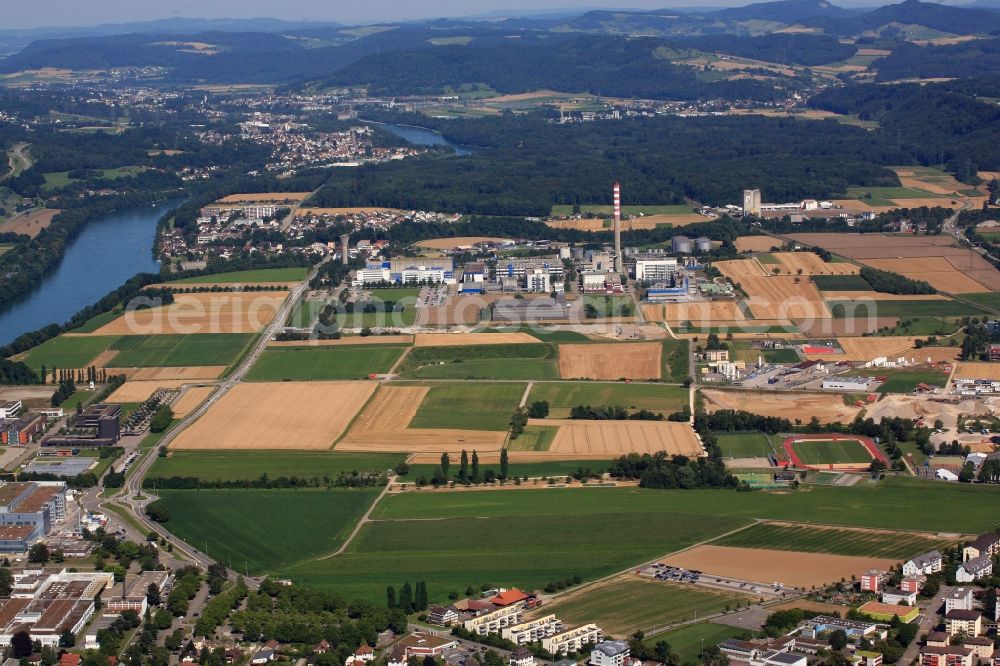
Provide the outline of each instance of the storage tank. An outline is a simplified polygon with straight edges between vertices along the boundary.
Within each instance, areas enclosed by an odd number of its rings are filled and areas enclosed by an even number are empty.
[[[695,252],[708,252],[712,250],[712,242],[710,238],[704,237],[698,237],[694,242]]]
[[[685,236],[675,236],[672,240],[672,250],[676,253],[688,253],[692,252],[693,244],[691,239]]]

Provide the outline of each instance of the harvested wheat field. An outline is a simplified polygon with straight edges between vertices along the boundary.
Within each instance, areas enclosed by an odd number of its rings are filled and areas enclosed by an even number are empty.
[[[406,429],[427,394],[429,387],[417,386],[398,387],[382,386],[361,412],[355,420],[348,437],[367,432],[401,430]]]
[[[768,276],[767,272],[756,259],[742,259],[740,260],[730,260],[714,262],[713,266],[719,270],[724,276],[735,281],[741,281],[743,277],[760,276]]]
[[[814,285],[805,278],[789,276],[771,276],[769,277],[742,277],[739,284],[748,296],[746,303],[755,318],[768,319],[818,319],[832,317],[822,297]]]
[[[456,456],[463,450],[476,450],[482,463],[497,463],[506,437],[506,432],[441,429],[404,429],[406,430],[366,431],[361,435],[356,435],[353,430],[343,439],[336,444],[335,450],[347,452],[388,453],[411,453],[410,463],[438,463],[442,453],[447,452]]]
[[[856,336],[876,332],[885,327],[893,328],[899,323],[899,317],[867,317],[830,319],[817,319],[798,322],[804,335],[812,338],[850,336]]]
[[[285,202],[299,202],[305,200],[310,194],[310,192],[267,192],[265,193],[240,193],[229,195],[218,200],[216,203],[223,204],[274,202],[278,203]]]
[[[778,266],[784,274],[795,275],[799,274],[806,275],[847,275],[859,273],[860,269],[857,265],[844,262],[826,263],[819,256],[812,252],[779,252],[771,254],[778,262]]]
[[[311,347],[375,345],[389,344],[394,345],[409,345],[413,343],[414,335],[374,335],[372,336],[345,336],[338,339],[315,339],[280,341],[272,340],[268,342],[268,347]]]
[[[192,381],[217,379],[228,366],[180,366],[176,367],[119,368],[107,367],[108,375],[125,375],[129,381],[147,381],[182,380]]]
[[[564,379],[592,379],[601,380],[634,379],[659,379],[661,375],[661,359],[662,345],[654,342],[642,343],[578,344],[559,344],[559,367],[560,377]]]
[[[838,338],[837,341],[843,351],[841,354],[804,354],[808,360],[823,360],[833,362],[846,360],[867,362],[879,357],[897,358],[901,356],[910,357],[916,337],[895,336],[897,337],[848,337]]]
[[[823,423],[841,422],[846,423],[853,419],[861,409],[844,405],[836,394],[788,393],[749,391],[725,391],[713,389],[703,389],[702,394],[707,404],[708,411],[713,413],[723,409],[748,411],[756,414],[793,420],[797,418],[807,421],[813,414]]]
[[[958,361],[961,351],[961,347],[948,347],[926,346],[919,349],[914,349],[909,355],[921,362],[934,363],[953,363]]]
[[[987,287],[957,270],[946,258],[938,256],[928,257],[893,259],[865,259],[864,263],[878,269],[898,273],[911,279],[925,281],[938,290],[950,293],[981,293],[989,291]]]
[[[952,379],[985,379],[993,381],[1000,381],[1000,364],[983,362],[961,362],[957,365]]]
[[[40,232],[51,224],[54,217],[62,211],[57,209],[39,209],[18,216],[4,225],[0,225],[0,232],[7,233],[15,233],[23,235],[27,235],[33,238],[37,236]]]
[[[184,418],[207,399],[216,388],[212,386],[198,386],[189,388],[182,393],[182,394],[171,406],[175,418]]]
[[[258,292],[237,292],[232,293],[210,293],[176,294],[174,303],[167,306],[130,311],[97,329],[88,335],[144,335],[210,333],[251,333],[259,331],[270,323],[288,295]]]
[[[530,457],[538,460],[611,458],[631,453],[653,453],[664,451],[671,455],[682,455],[692,457],[704,455],[702,445],[691,426],[686,423],[662,421],[588,421],[568,419],[531,419],[528,424],[542,426],[558,426],[558,431],[548,449],[544,451],[516,452],[518,461],[526,462]]]
[[[158,389],[175,389],[185,384],[187,380],[175,379],[173,380],[147,381],[127,381],[118,388],[107,398],[107,402],[118,403],[140,403],[145,401]]]
[[[909,256],[908,251],[930,248],[952,247],[955,240],[949,236],[896,236],[874,233],[875,234],[814,232],[790,234],[789,238],[805,245],[821,247],[835,253],[851,258]]]
[[[430,249],[449,250],[460,247],[469,247],[481,243],[506,243],[513,242],[509,239],[496,237],[477,236],[473,237],[458,237],[431,239],[418,242],[416,246]]]
[[[739,548],[708,545],[701,545],[670,556],[660,561],[671,566],[700,570],[706,574],[730,577],[739,580],[769,584],[776,581],[787,587],[809,588],[836,582],[872,568],[886,569],[897,564],[897,560],[774,550]]]
[[[239,383],[214,404],[209,411],[181,433],[170,445],[174,450],[252,449],[311,450],[329,449],[378,387],[374,382],[285,382],[281,383]]]
[[[737,250],[741,252],[765,252],[771,250],[772,247],[781,247],[785,242],[770,236],[761,235],[759,236],[742,236],[737,238],[734,243]]]
[[[502,332],[485,334],[421,333],[415,334],[415,347],[441,347],[504,344],[529,344],[540,343],[539,339],[522,332]]]
[[[724,323],[743,322],[746,318],[738,303],[733,301],[701,301],[661,304],[645,304],[641,306],[645,318],[655,321],[666,321],[670,323],[676,323],[689,321],[695,326],[714,326]]]

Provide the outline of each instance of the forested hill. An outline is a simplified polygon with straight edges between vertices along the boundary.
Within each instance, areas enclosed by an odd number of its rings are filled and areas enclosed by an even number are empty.
[[[979,39],[951,45],[937,46],[920,46],[908,43],[896,47],[891,54],[876,63],[878,81],[891,81],[912,78],[966,78],[1000,74],[1000,39]]]

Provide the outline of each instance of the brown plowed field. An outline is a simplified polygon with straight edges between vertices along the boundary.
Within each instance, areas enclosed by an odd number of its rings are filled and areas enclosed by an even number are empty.
[[[783,274],[797,275],[800,268],[803,275],[848,275],[858,273],[860,269],[856,265],[844,262],[826,263],[815,253],[808,251],[803,252],[778,252],[771,255],[777,260]]]
[[[784,241],[768,236],[760,235],[762,236],[747,236],[739,237],[735,240],[734,244],[737,250],[741,252],[765,252],[771,250],[772,247],[781,247]]]
[[[723,275],[737,282],[742,282],[742,278],[753,276],[764,276],[768,275],[767,271],[754,259],[740,259],[714,262],[713,266],[719,270]]]
[[[994,381],[1000,381],[1000,364],[995,363],[977,362],[960,362],[956,368],[954,373],[953,378],[958,379],[988,379]]]
[[[748,296],[747,303],[754,317],[764,319],[795,319],[830,318],[831,314],[815,286],[804,277],[780,276],[768,277],[744,277],[739,280],[741,286]]]
[[[88,366],[92,366],[100,368],[106,368],[111,363],[118,353],[118,350],[107,350],[102,352],[89,363]]]
[[[371,336],[348,336],[337,339],[314,339],[299,341],[277,341],[273,340],[268,343],[268,347],[308,347],[375,345],[387,344],[400,345],[408,345],[413,343],[414,335],[375,335]]]
[[[564,379],[592,379],[599,380],[636,379],[660,379],[662,344],[650,342],[646,343],[574,344],[559,344],[559,367],[560,377]]]
[[[898,273],[911,279],[925,281],[938,290],[950,293],[981,293],[989,291],[987,287],[957,270],[946,258],[938,256],[928,257],[893,259],[864,259],[864,263],[878,269]]]
[[[29,236],[33,238],[37,236],[40,232],[51,224],[54,217],[62,211],[57,209],[52,209],[46,208],[33,211],[19,216],[15,219],[6,224],[0,226],[0,232],[7,233],[15,233]]]
[[[897,337],[845,337],[836,339],[844,353],[840,354],[805,354],[806,358],[810,360],[816,359],[833,362],[842,360],[861,361],[868,361],[881,356],[892,358],[903,356],[909,357],[913,349],[914,341],[919,338],[913,337],[895,336]]]
[[[159,381],[127,381],[113,392],[107,399],[108,402],[117,403],[141,403],[148,399],[157,389],[162,388],[169,389],[174,388],[178,388],[186,383],[186,380],[161,380]]]
[[[433,249],[450,250],[459,247],[464,247],[486,242],[502,242],[510,240],[497,237],[474,236],[476,237],[457,237],[432,239],[421,241],[415,244],[415,246]]]
[[[547,452],[526,452],[537,456],[538,460],[551,459],[578,459],[611,458],[631,453],[654,453],[665,450],[669,455],[701,456],[703,452],[701,444],[690,425],[686,423],[659,421],[589,421],[566,419],[532,419],[530,425],[558,426],[558,431]]]
[[[709,545],[702,545],[672,555],[660,561],[671,566],[700,570],[709,575],[714,575],[767,584],[778,581],[787,587],[807,588],[838,582],[871,568],[886,569],[899,563],[895,560],[787,551],[725,547]]]
[[[228,366],[193,366],[191,367],[169,367],[129,368],[116,368],[110,367],[106,368],[109,375],[124,375],[131,381],[157,381],[179,379],[191,381],[217,379]]]
[[[201,386],[188,388],[171,406],[174,416],[179,419],[185,417],[200,405],[216,389],[211,386]]]
[[[130,311],[97,329],[88,335],[144,335],[210,333],[250,333],[259,331],[270,323],[288,295],[256,292],[237,292],[232,293],[211,293],[177,294],[174,303],[167,306]]]
[[[705,388],[702,392],[707,404],[708,411],[713,413],[722,409],[727,409],[747,411],[764,416],[786,418],[793,421],[797,418],[807,421],[813,414],[823,423],[839,422],[844,423],[850,422],[859,413],[859,408],[845,406],[836,394],[782,393],[767,391],[724,391]]]
[[[244,383],[236,385],[191,426],[185,429],[170,446],[177,450],[254,449],[309,450],[329,449],[377,388],[374,382],[284,382],[280,383]]]
[[[736,301],[702,301],[664,304],[642,304],[643,315],[649,320],[676,323],[690,321],[695,326],[710,326],[722,323],[743,322],[746,318]]]
[[[418,333],[415,337],[415,347],[436,347],[504,344],[523,344],[540,343],[539,339],[522,332],[499,332],[501,333],[477,334],[450,334]]]

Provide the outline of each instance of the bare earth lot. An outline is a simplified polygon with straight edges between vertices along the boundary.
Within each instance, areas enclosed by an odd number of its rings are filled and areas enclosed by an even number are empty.
[[[661,357],[662,345],[658,343],[624,343],[620,344],[559,344],[559,365],[560,377],[567,379],[579,379],[616,380],[622,378],[641,380],[646,379],[659,379],[661,375]]]
[[[758,276],[762,277],[768,275],[767,271],[764,268],[756,259],[742,259],[738,260],[717,261],[713,265],[725,276],[735,281],[740,282],[744,277],[753,276]]]
[[[176,294],[174,303],[168,306],[131,311],[97,329],[88,335],[144,335],[210,333],[250,333],[259,331],[270,323],[283,302],[288,297],[286,293],[237,292],[233,293],[210,293]]]
[[[814,285],[805,277],[782,276],[739,278],[740,284],[748,296],[747,303],[754,317],[765,319],[800,319],[827,318],[831,316],[826,304]]]
[[[15,219],[5,225],[0,225],[0,232],[7,232],[27,235],[33,238],[50,225],[54,217],[62,210],[45,208],[33,211],[19,216]]]
[[[771,254],[778,262],[778,266],[783,274],[796,275],[846,275],[859,273],[859,269],[856,265],[844,262],[836,263],[825,263],[816,253],[809,251],[804,252],[780,252]]]
[[[175,450],[256,449],[307,450],[328,449],[344,431],[352,419],[378,387],[374,382],[284,382],[280,383],[245,383],[235,386],[191,426],[183,431],[171,445]]]
[[[926,281],[938,290],[950,293],[981,293],[989,291],[987,287],[957,270],[953,264],[944,257],[934,256],[930,257],[891,259],[866,259],[865,263],[877,269],[898,273],[912,279]]]
[[[689,424],[663,421],[589,421],[565,419],[531,419],[530,425],[555,426],[559,428],[554,440],[546,452],[518,452],[517,459],[587,459],[616,457],[630,453],[653,453],[664,450],[670,455],[701,456],[703,452],[700,442]]]
[[[647,319],[657,321],[666,321],[672,324],[689,321],[695,326],[711,326],[735,322],[745,322],[746,318],[736,301],[698,301],[694,302],[660,304],[646,304],[642,305],[643,314]]]
[[[738,548],[708,545],[701,545],[666,558],[660,561],[671,566],[700,570],[708,577],[713,574],[748,581],[764,583],[779,582],[788,587],[804,588],[837,582],[873,567],[888,568],[898,563],[894,560],[886,559],[759,549]]]
[[[953,378],[958,379],[987,379],[995,381],[1000,381],[1000,364],[983,362],[962,362],[957,365]]]
[[[735,240],[734,244],[738,251],[743,252],[753,252],[768,251],[773,247],[780,247],[783,242],[770,236],[762,236],[747,236],[739,237]]]
[[[814,415],[823,423],[838,422],[846,423],[852,420],[860,410],[843,404],[839,396],[830,394],[788,393],[749,391],[726,391],[707,389],[701,391],[706,401],[708,410],[714,412],[723,409],[728,409],[749,411],[760,415],[778,417],[793,420],[797,418],[807,421]]]

